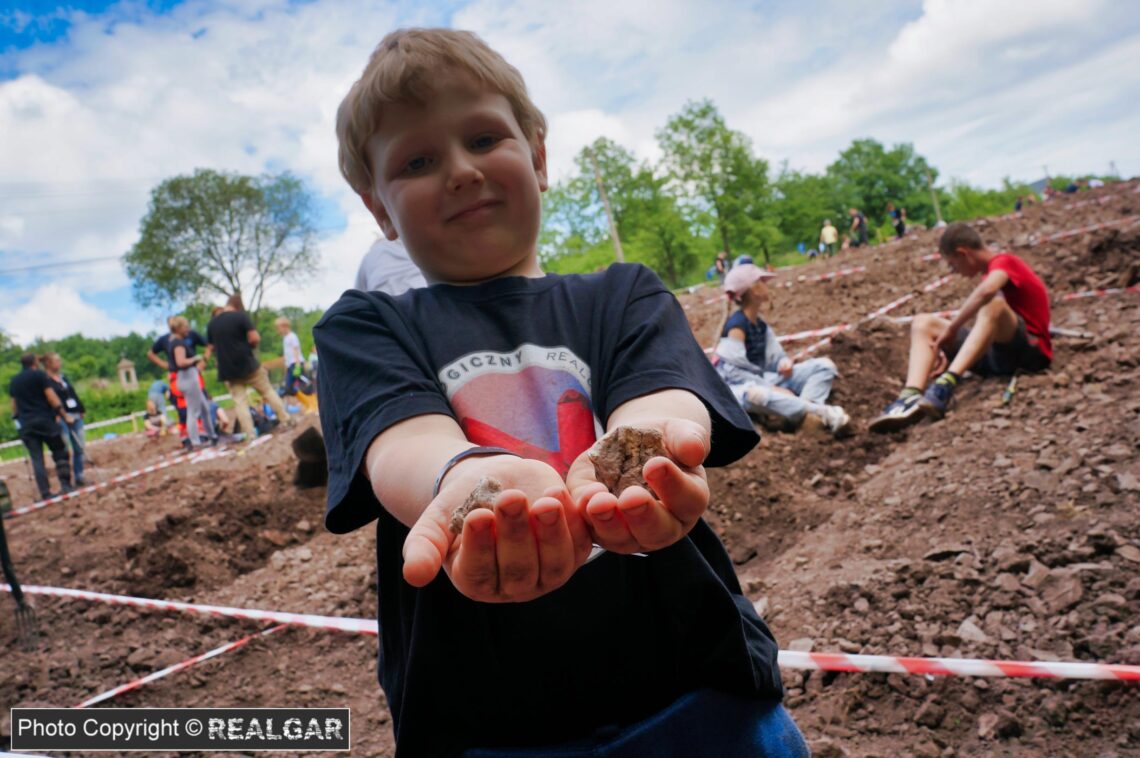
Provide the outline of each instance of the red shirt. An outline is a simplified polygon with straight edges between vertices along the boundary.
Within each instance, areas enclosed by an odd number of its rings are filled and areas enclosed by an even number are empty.
[[[1007,275],[1010,281],[1000,290],[1011,309],[1024,320],[1031,343],[1036,338],[1038,348],[1044,356],[1051,360],[1053,355],[1049,330],[1050,324],[1050,305],[1049,298],[1045,285],[1028,264],[1016,255],[1004,252],[998,254],[990,260],[987,266],[987,274],[995,270],[1003,270]]]

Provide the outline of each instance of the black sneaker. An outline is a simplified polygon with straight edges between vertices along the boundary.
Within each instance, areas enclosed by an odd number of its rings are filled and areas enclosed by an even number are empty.
[[[923,416],[923,408],[920,403],[924,396],[917,394],[898,398],[890,403],[884,410],[882,414],[870,422],[868,429],[873,432],[883,433],[897,431],[904,429],[919,422]]]

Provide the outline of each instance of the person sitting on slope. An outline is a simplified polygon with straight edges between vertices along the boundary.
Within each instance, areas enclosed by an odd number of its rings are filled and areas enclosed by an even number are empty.
[[[797,429],[809,413],[818,417],[826,429],[840,437],[849,429],[850,419],[841,407],[827,404],[833,380],[839,375],[836,366],[829,358],[815,358],[796,364],[787,356],[771,327],[760,318],[760,309],[770,298],[766,280],[776,276],[750,263],[730,269],[724,284],[726,295],[740,307],[726,322],[715,353],[717,370],[744,409],[759,418],[764,425],[780,430]]]

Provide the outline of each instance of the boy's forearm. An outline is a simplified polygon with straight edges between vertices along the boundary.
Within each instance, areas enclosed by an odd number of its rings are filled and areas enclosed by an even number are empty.
[[[435,479],[443,466],[456,454],[474,446],[464,435],[454,420],[440,413],[410,418],[392,426],[376,438],[369,447],[365,461],[365,471],[379,500],[385,509],[407,526],[412,526],[431,502]]]
[[[607,432],[621,426],[636,426],[640,423],[661,421],[662,419],[677,418],[690,420],[704,427],[705,430],[711,432],[711,419],[704,403],[695,395],[687,390],[667,389],[639,397],[622,404],[611,414],[607,422]]]

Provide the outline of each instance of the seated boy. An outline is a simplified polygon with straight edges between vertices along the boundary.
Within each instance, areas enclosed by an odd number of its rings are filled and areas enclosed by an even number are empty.
[[[321,358],[318,398],[329,463],[327,528],[341,534],[377,520],[379,677],[391,707],[398,756],[587,755],[807,755],[802,738],[782,707],[775,641],[742,592],[722,543],[701,517],[710,502],[704,465],[724,465],[746,454],[758,437],[693,338],[679,304],[647,268],[618,264],[601,273],[569,276],[543,275],[536,254],[541,192],[546,189],[545,119],[529,99],[521,74],[470,32],[402,29],[385,37],[339,109],[337,127],[342,171],[389,239],[401,238],[430,285],[401,294],[349,291],[328,311],[313,332]],[[631,486],[614,495],[598,481],[586,452],[600,434],[626,424],[660,430],[668,455],[650,458],[641,472],[650,488]],[[498,481],[503,491],[464,516],[452,517],[485,476]]]
[[[755,415],[770,429],[792,431],[799,427],[809,413],[818,418],[823,427],[837,436],[843,436],[849,428],[850,418],[840,406],[826,404],[833,381],[839,374],[835,364],[830,358],[814,358],[795,364],[787,355],[770,326],[760,316],[761,307],[771,300],[765,280],[776,276],[752,264],[732,268],[724,283],[725,293],[740,308],[725,322],[715,355],[717,372],[724,380],[745,410]]]
[[[939,242],[940,253],[954,272],[965,277],[985,275],[951,321],[924,313],[912,322],[907,382],[900,395],[870,425],[871,431],[886,432],[902,429],[926,417],[943,418],[962,375],[968,370],[983,376],[1008,376],[1020,371],[1031,372],[1046,370],[1052,361],[1049,297],[1045,285],[1025,261],[1011,253],[987,249],[978,233],[964,222],[948,224]],[[926,388],[931,376],[938,377]],[[973,328],[964,328],[973,319]]]

